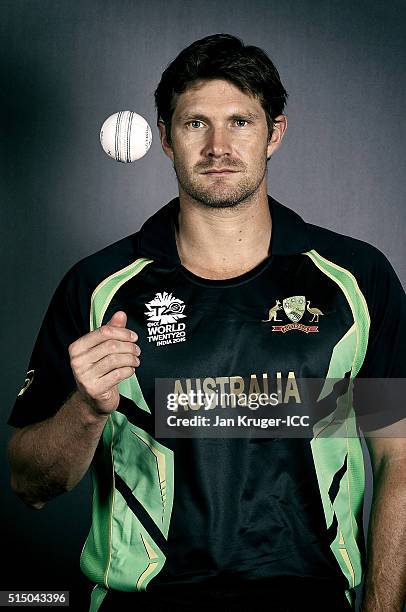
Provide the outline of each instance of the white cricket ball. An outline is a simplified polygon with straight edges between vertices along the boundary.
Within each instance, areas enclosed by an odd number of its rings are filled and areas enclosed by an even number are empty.
[[[151,129],[147,121],[140,115],[132,111],[125,110],[115,113],[108,117],[104,122],[101,128],[100,135],[100,140],[103,150],[112,158],[120,162],[127,163],[133,162],[143,157],[148,151],[152,142],[152,134]]]

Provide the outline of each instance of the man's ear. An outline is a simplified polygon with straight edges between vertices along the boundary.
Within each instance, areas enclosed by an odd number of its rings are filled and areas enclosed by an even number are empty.
[[[287,128],[287,116],[282,114],[274,119],[272,135],[268,143],[267,150],[267,159],[269,160],[272,155],[280,145],[281,143]]]
[[[168,143],[166,131],[166,127],[163,121],[159,120],[157,125],[160,133],[160,139],[162,148],[165,154],[173,161],[174,158],[172,149],[169,143]]]

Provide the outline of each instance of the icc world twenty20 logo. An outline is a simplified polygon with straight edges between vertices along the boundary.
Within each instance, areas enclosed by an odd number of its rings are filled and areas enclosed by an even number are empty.
[[[185,323],[179,323],[178,320],[187,317],[183,313],[185,306],[183,301],[174,297],[172,293],[162,292],[155,295],[154,299],[144,305],[148,310],[144,313],[147,317],[148,321],[147,325],[148,331],[148,341],[154,343],[158,346],[164,344],[173,344],[179,342],[184,342],[186,338],[185,327]]]

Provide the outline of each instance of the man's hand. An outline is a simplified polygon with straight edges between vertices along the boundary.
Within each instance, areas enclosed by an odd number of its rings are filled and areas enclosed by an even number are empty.
[[[124,311],[117,311],[105,325],[81,337],[69,346],[70,363],[77,385],[78,392],[97,415],[108,415],[118,407],[119,401],[118,383],[131,376],[140,363],[138,356],[142,350],[134,343],[138,338],[137,334],[126,328],[127,316]]]

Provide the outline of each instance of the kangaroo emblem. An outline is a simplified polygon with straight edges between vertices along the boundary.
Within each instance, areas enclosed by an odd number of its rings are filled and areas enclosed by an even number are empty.
[[[282,321],[281,319],[277,319],[277,311],[281,310],[282,308],[281,304],[279,300],[276,300],[276,304],[272,307],[269,309],[268,318],[267,320],[262,320],[263,322],[274,321]]]

